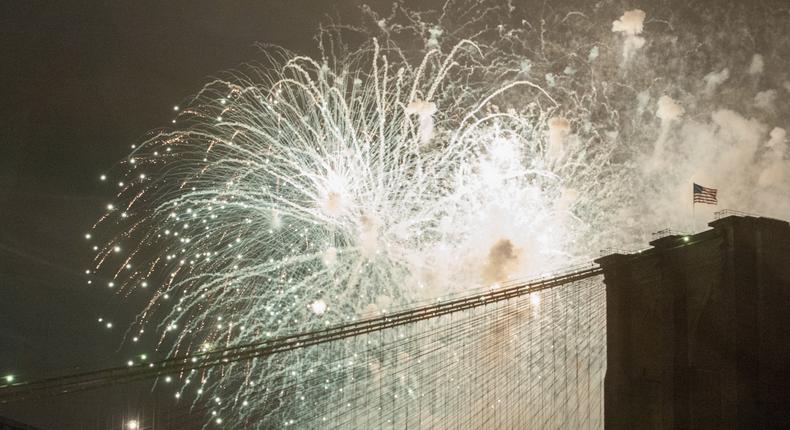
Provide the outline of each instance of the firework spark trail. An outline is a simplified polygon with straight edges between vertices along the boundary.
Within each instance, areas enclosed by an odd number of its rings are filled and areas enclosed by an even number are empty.
[[[426,61],[412,77],[401,68],[394,78],[373,66],[374,74],[345,70],[336,73],[305,57],[283,57],[278,75],[260,75],[262,83],[242,80],[211,82],[176,120],[187,125],[144,142],[130,157],[129,170],[146,174],[124,188],[118,198],[133,196],[119,217],[131,225],[97,255],[98,265],[113,265],[112,254],[123,255],[122,265],[115,266],[113,280],[129,290],[149,284],[161,285],[138,321],[137,335],[143,337],[147,325],[156,324],[156,333],[176,351],[242,344],[286,332],[383,312],[395,305],[451,292],[451,286],[469,287],[531,273],[544,262],[563,254],[562,234],[547,188],[560,186],[557,175],[538,165],[523,166],[522,160],[540,155],[540,147],[524,139],[502,119],[531,128],[516,116],[480,112],[497,94],[527,83],[513,83],[484,98],[453,127],[451,118],[465,108],[447,104],[436,90],[452,61],[437,57],[433,68]],[[260,374],[264,368],[273,380],[299,363],[272,363],[246,369],[246,377]],[[199,378],[208,385],[236,383],[240,375],[229,371],[217,376],[210,371]],[[504,262],[490,256],[498,243],[506,243],[511,252]],[[455,132],[433,137],[426,117],[436,117],[437,128]],[[366,56],[374,66],[384,61],[376,48]],[[431,103],[427,114],[413,106]],[[518,214],[527,207],[532,213],[529,218]]]
[[[687,214],[679,210],[691,179],[711,185],[733,178],[721,200],[742,203],[736,209],[763,211],[779,216],[790,214],[789,189],[786,133],[779,119],[788,109],[781,79],[769,74],[778,57],[739,51],[742,62],[708,70],[697,69],[679,81],[677,70],[691,67],[665,58],[690,46],[706,28],[663,24],[648,12],[609,8],[562,11],[537,21],[518,17],[523,11],[504,2],[458,2],[455,9],[482,19],[453,15],[447,7],[435,18],[394,7],[391,16],[381,18],[366,8],[374,24],[371,43],[357,52],[324,55],[321,61],[268,48],[264,67],[250,67],[207,84],[187,106],[178,107],[174,126],[142,143],[129,158],[120,191],[95,229],[114,239],[95,248],[97,272],[110,274],[110,286],[131,293],[151,287],[151,298],[130,332],[133,341],[155,337],[163,349],[185,352],[254,342],[266,337],[343,322],[480,285],[493,285],[588,258],[600,249],[638,242],[667,223],[686,225]],[[276,386],[308,363],[345,355],[340,345],[315,349],[304,356],[273,358],[181,378],[202,382],[201,390],[239,395],[245,383]],[[721,107],[732,98],[755,101],[737,111]],[[397,41],[422,41],[425,49],[400,49]],[[263,399],[246,398],[251,404],[264,407]],[[787,46],[787,37],[776,38],[778,46]],[[756,88],[756,81],[778,88]]]

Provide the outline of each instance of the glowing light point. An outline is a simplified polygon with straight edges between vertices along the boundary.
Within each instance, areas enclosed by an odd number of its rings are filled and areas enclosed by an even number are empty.
[[[310,310],[317,315],[323,315],[327,309],[327,307],[326,303],[322,300],[318,300],[310,304]]]
[[[139,422],[136,420],[131,420],[127,422],[126,428],[130,430],[138,430],[139,428]]]
[[[8,384],[13,383],[15,379],[14,375],[6,375],[4,378],[4,379]]]

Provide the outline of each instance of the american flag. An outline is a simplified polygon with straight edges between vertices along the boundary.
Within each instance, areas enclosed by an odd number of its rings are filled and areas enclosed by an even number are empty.
[[[712,204],[717,205],[717,189],[709,188],[693,183],[693,202],[696,203]]]

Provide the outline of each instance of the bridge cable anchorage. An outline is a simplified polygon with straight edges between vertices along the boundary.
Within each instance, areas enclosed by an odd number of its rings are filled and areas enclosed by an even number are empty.
[[[600,266],[589,264],[545,277],[519,283],[507,284],[503,287],[406,310],[318,330],[279,337],[260,342],[214,350],[202,353],[168,358],[163,360],[136,365],[103,369],[0,386],[0,404],[34,398],[40,398],[96,389],[112,385],[134,382],[186,371],[210,368],[270,356],[276,354],[381,331],[496,303],[568,284],[601,275],[604,271]]]

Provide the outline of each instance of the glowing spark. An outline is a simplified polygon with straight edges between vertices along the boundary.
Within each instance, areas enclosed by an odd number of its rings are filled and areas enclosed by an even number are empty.
[[[323,315],[326,310],[327,310],[327,306],[325,302],[322,300],[318,300],[310,304],[310,308],[312,312],[319,316]]]

